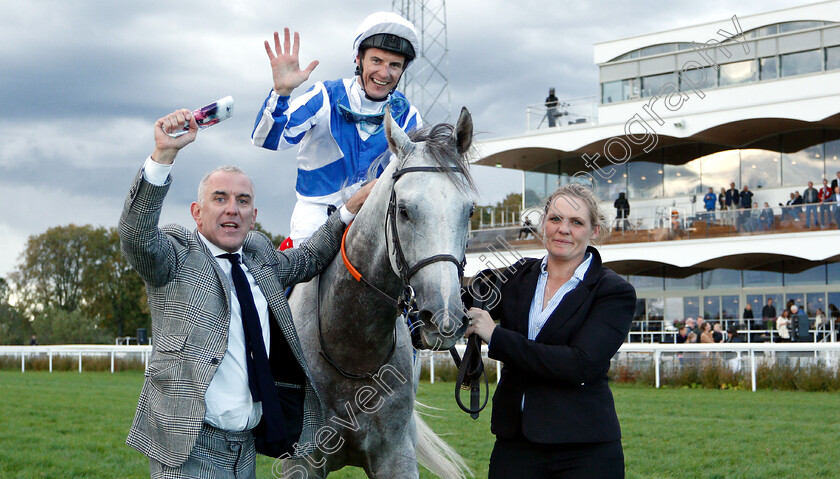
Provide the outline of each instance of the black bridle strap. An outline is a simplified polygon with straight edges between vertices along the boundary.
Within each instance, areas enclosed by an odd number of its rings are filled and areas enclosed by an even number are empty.
[[[437,262],[446,261],[453,262],[456,266],[458,270],[458,277],[463,278],[463,262],[459,262],[454,256],[445,254],[439,254],[421,260],[407,271],[406,278],[408,280],[417,272],[424,267],[430,264]]]
[[[486,407],[489,397],[489,389],[488,380],[481,356],[481,341],[477,334],[473,334],[467,340],[467,344],[463,358],[459,358],[456,348],[453,346],[449,351],[458,369],[455,391],[456,402],[461,409],[469,414],[473,420],[478,419],[480,412]],[[461,397],[461,390],[470,390],[470,406],[468,407],[463,404]],[[482,375],[484,379],[485,396],[483,403],[480,404],[481,394],[481,379]]]

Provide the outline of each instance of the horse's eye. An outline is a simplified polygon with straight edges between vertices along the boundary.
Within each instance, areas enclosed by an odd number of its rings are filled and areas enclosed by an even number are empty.
[[[403,205],[399,205],[398,208],[399,214],[402,219],[407,220],[408,220],[408,213],[407,208]]]

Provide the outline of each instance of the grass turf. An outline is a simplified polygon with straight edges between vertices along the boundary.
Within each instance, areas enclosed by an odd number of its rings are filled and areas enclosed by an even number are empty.
[[[759,391],[691,389],[654,389],[643,386],[612,385],[622,426],[628,478],[829,478],[838,477],[837,464],[840,457],[835,439],[840,426],[840,393],[812,393],[764,390]],[[0,371],[0,478],[89,478],[148,477],[148,459],[124,444],[142,382],[142,373],[128,372],[117,373],[27,372]],[[454,383],[420,384],[419,400],[429,405],[444,408],[425,420],[466,458],[478,477],[486,477],[493,437],[489,431],[489,408],[474,422],[458,409],[453,400]],[[258,457],[257,477],[271,478],[271,458]],[[359,469],[346,468],[329,476],[339,478],[365,477]],[[434,477],[423,470],[420,477]]]

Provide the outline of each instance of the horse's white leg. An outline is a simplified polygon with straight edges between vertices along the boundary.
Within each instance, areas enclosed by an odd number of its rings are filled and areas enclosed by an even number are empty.
[[[382,451],[374,457],[371,457],[369,468],[365,468],[368,477],[378,479],[415,479],[419,478],[419,473],[413,440],[406,436],[400,444],[392,444],[387,449]]]

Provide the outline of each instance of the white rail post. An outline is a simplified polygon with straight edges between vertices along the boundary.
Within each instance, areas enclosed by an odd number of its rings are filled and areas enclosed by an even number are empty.
[[[111,373],[114,373],[114,363],[115,353],[112,349],[111,354]]]
[[[143,352],[144,362],[144,370],[147,370],[148,368],[148,351],[144,350]]]
[[[79,373],[82,373],[82,353],[80,350],[79,355]]]
[[[657,349],[654,353],[655,377],[655,387],[660,389],[660,362],[661,352]]]
[[[756,373],[755,352],[753,349],[750,349],[750,357],[751,377],[752,391],[755,392],[756,390]]]
[[[21,372],[24,373],[25,371],[25,352],[21,352]]]
[[[429,358],[430,360],[430,384],[434,384],[435,379],[434,375],[436,374],[434,372],[435,354],[430,354]]]
[[[49,372],[51,373],[53,369],[53,353],[51,349],[48,351],[49,365]]]

